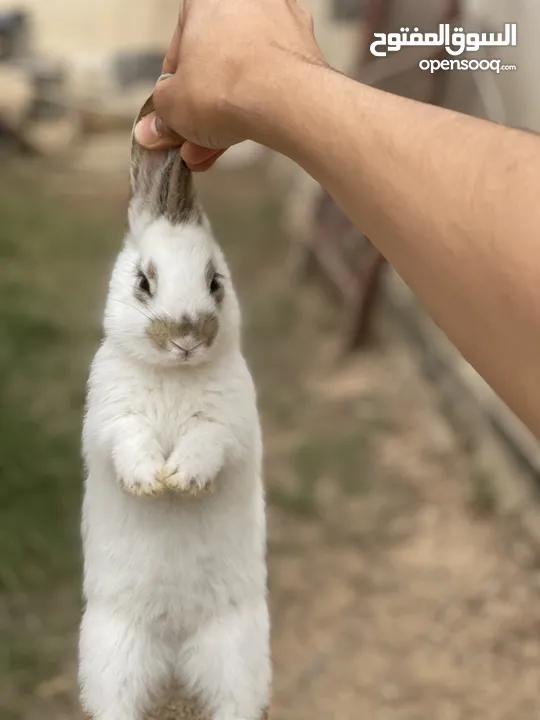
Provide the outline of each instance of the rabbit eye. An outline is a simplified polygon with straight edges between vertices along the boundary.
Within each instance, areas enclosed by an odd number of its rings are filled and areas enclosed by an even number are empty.
[[[138,290],[145,294],[149,296],[151,295],[151,290],[149,281],[145,274],[140,270],[137,275],[137,286]]]
[[[213,295],[217,294],[222,288],[222,286],[220,282],[219,281],[219,277],[217,273],[216,272],[211,279],[209,287],[210,293]]]
[[[210,260],[207,265],[206,270],[206,280],[208,289],[216,304],[220,305],[224,297],[224,287],[222,282],[223,276],[216,271],[214,263]]]

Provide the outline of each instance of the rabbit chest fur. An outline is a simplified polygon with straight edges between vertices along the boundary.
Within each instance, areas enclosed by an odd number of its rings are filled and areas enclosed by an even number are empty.
[[[240,356],[223,361],[223,366],[183,375],[154,372],[122,358],[105,342],[97,354],[90,380],[89,402],[85,428],[85,452],[89,469],[83,508],[83,533],[86,556],[85,593],[109,598],[113,604],[126,604],[127,609],[166,622],[166,632],[186,633],[212,618],[218,611],[250,598],[250,594],[264,595],[264,509],[260,477],[260,440],[249,374]],[[220,464],[211,489],[198,495],[178,495],[172,491],[156,497],[131,496],[120,486],[113,460],[114,446],[107,429],[124,417],[135,466],[149,458],[140,458],[136,422],[148,423],[166,458],[180,445],[195,477],[204,474],[206,465]]]
[[[81,625],[79,666],[83,705],[95,720],[142,720],[175,684],[197,698],[212,720],[261,720],[268,706],[270,681],[269,626],[266,592],[266,528],[261,466],[262,446],[254,385],[240,348],[240,314],[228,268],[205,217],[194,201],[190,174],[176,152],[149,152],[132,145],[132,192],[129,232],[112,274],[104,321],[105,337],[93,361],[89,382],[83,436],[86,477],[82,521],[85,607]]]

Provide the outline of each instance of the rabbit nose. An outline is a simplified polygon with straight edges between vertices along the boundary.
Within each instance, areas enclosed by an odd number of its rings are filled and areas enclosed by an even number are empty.
[[[179,338],[176,338],[173,342],[177,347],[185,351],[185,352],[189,352],[193,350],[203,342],[199,340],[190,335]]]
[[[179,322],[174,323],[171,329],[171,334],[173,339],[181,341],[187,338],[196,338],[197,332],[197,326],[195,321],[188,315],[184,314]]]

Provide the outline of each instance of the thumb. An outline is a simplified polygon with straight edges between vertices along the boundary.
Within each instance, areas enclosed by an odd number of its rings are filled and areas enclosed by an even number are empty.
[[[155,150],[174,148],[182,146],[182,157],[190,169],[201,172],[209,169],[225,151],[208,149],[189,142],[185,142],[183,138],[167,127],[154,112],[139,121],[134,130],[135,140],[142,146],[148,149]]]
[[[162,119],[154,112],[141,119],[135,127],[134,132],[135,139],[140,145],[149,149],[165,149],[179,147],[184,143],[184,139],[179,135],[165,125]]]
[[[179,147],[183,144],[185,139],[169,128],[154,111],[140,120],[134,130],[135,140],[141,145],[149,149],[165,149]],[[174,76],[172,73],[163,73],[158,79],[152,98],[155,106],[155,96],[163,86],[163,81],[167,87]]]

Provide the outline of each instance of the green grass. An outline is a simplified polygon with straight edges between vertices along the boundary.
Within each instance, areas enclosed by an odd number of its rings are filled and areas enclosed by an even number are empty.
[[[471,468],[470,475],[470,496],[469,501],[471,509],[476,516],[483,517],[492,517],[497,511],[498,505],[498,501],[495,482],[492,471],[488,468],[477,465]]]
[[[345,495],[352,496],[364,493],[370,488],[368,483],[369,461],[369,448],[368,435],[362,433],[362,427],[354,427],[351,431],[334,435],[328,431],[323,435],[304,438],[290,453],[289,461],[295,484],[287,489],[280,485],[270,486],[268,490],[268,499],[269,503],[291,513],[303,516],[313,516],[317,514],[317,485],[323,479],[332,479]]]
[[[72,652],[80,604],[80,553],[79,522],[82,479],[80,436],[86,380],[89,364],[100,337],[101,312],[111,265],[124,231],[125,204],[123,198],[92,199],[73,205],[73,200],[47,194],[46,185],[28,184],[14,177],[0,181],[0,638],[0,718],[24,718],[26,700],[39,683],[59,673]],[[271,198],[260,203],[260,193],[249,203],[232,205],[218,193],[211,202],[226,252],[234,258],[235,274],[249,278],[258,263],[261,245],[267,246],[277,214],[277,203]]]
[[[63,673],[64,662],[74,659],[74,639],[79,615],[80,571],[79,512],[82,483],[80,431],[88,365],[99,340],[101,313],[111,264],[123,233],[125,205],[123,199],[87,199],[79,207],[42,189],[15,182],[0,182],[0,638],[0,718],[26,719],[26,698],[32,698],[37,684]],[[267,448],[272,448],[272,438],[289,438],[285,451],[267,452],[265,465],[269,502],[286,512],[310,517],[317,513],[317,493],[321,479],[332,479],[347,496],[365,491],[369,464],[369,428],[353,414],[325,407],[324,414],[306,382],[326,332],[324,326],[336,313],[325,300],[301,302],[300,293],[284,270],[288,243],[279,228],[280,208],[279,193],[269,192],[263,178],[247,174],[224,179],[217,174],[201,178],[203,197],[233,272],[243,309],[246,352],[258,391]]]
[[[67,201],[48,197],[45,192],[14,180],[0,184],[0,636],[0,689],[7,679],[14,686],[9,693],[26,691],[36,679],[36,663],[42,676],[57,660],[54,638],[73,622],[73,612],[56,607],[54,599],[65,581],[78,577],[80,564],[79,509],[82,480],[80,453],[80,427],[88,362],[99,337],[99,296],[106,280],[108,262],[118,245],[123,227],[117,219],[104,219],[90,211],[69,209]],[[2,700],[5,693],[0,690],[0,716],[5,716]],[[73,593],[78,593],[78,583],[73,585]]]

